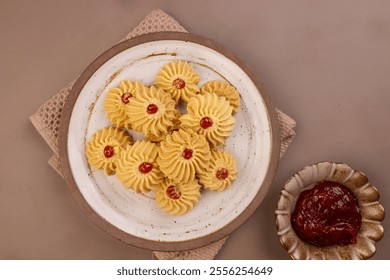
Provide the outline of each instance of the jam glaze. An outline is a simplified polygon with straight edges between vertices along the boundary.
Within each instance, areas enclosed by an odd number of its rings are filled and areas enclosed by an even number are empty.
[[[228,171],[226,170],[228,169],[222,168],[221,168],[216,171],[216,175],[215,175],[219,180],[223,180],[227,178],[229,175]]]
[[[354,195],[345,187],[338,183],[326,181],[323,181],[316,184],[313,188],[303,191],[299,196],[295,205],[295,209],[291,217],[292,226],[299,237],[306,242],[320,247],[334,245],[344,245],[355,244],[357,240],[357,233],[360,227],[362,218],[357,206],[357,201]]]
[[[122,94],[121,99],[123,104],[128,104],[129,102],[129,98],[133,97],[132,96],[132,94],[127,92],[126,92]]]
[[[186,84],[184,80],[180,78],[176,78],[172,83],[172,84],[175,88],[179,90],[184,88]]]
[[[176,200],[180,198],[181,197],[181,193],[179,189],[175,186],[174,185],[170,185],[166,190],[166,193],[168,197],[174,200]]]
[[[213,124],[213,120],[209,117],[205,116],[207,117],[203,117],[200,121],[200,126],[204,129],[206,129],[212,126]]]
[[[146,110],[148,114],[154,114],[158,112],[158,106],[155,104],[150,104],[148,105]]]
[[[182,153],[182,157],[187,160],[191,159],[193,155],[193,150],[191,149],[185,148]]]
[[[150,172],[153,168],[153,163],[146,162],[142,162],[138,167],[138,169],[142,174],[146,174]]]
[[[114,156],[115,150],[113,146],[108,145],[104,147],[103,153],[106,158],[112,158],[110,157]]]

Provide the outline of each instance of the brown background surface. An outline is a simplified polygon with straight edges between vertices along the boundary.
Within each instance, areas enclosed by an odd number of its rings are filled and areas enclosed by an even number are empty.
[[[102,1],[21,1],[1,0],[0,5],[0,76],[1,94],[0,127],[1,131],[0,192],[0,259],[151,259],[151,253],[125,244],[105,234],[86,217],[75,203],[65,183],[46,162],[52,153],[28,120],[38,107],[79,74],[91,61],[133,29],[152,10],[160,8],[175,18],[190,32],[212,38],[237,54],[253,68],[263,82],[275,105],[297,121],[297,136],[282,160],[273,185],[265,200],[257,211],[243,226],[233,233],[218,255],[216,259],[289,259],[279,242],[276,233],[273,214],[278,196],[284,182],[292,175],[306,165],[322,161],[344,162],[365,173],[381,193],[381,203],[390,212],[390,108],[390,1],[379,1],[251,1],[247,0],[233,1]],[[377,252],[373,259],[390,259],[389,218],[384,218],[385,236],[378,244]]]

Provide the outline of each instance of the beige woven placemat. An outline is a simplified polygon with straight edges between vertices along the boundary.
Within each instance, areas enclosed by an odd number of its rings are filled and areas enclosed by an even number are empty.
[[[53,155],[48,162],[53,169],[57,171],[60,176],[62,175],[58,151],[58,134],[60,125],[62,110],[68,96],[77,78],[67,85],[51,98],[41,105],[35,114],[30,117],[32,123],[53,151]],[[143,21],[120,41],[122,41],[140,35],[155,32],[170,31],[187,32],[177,21],[161,10],[155,10],[145,17]],[[153,252],[153,258],[161,259],[202,260],[209,260],[214,258],[224,244],[228,237],[226,237],[221,240],[204,247],[187,251],[177,252]],[[280,124],[281,138],[281,150],[280,157],[284,154],[295,135],[294,128],[296,124],[294,120],[279,110],[277,110]]]

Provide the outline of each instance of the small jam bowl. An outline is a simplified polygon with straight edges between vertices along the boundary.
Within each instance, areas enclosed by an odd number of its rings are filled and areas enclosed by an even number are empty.
[[[375,187],[370,184],[366,175],[361,172],[353,170],[350,166],[342,163],[322,162],[311,166],[307,166],[289,179],[282,190],[277,204],[277,208],[275,212],[277,233],[281,243],[290,255],[292,259],[330,259],[334,260],[341,259],[367,259],[373,256],[376,251],[376,242],[380,240],[384,235],[384,231],[381,221],[384,219],[385,213],[383,206],[379,203],[379,193]],[[293,228],[291,222],[291,217],[297,200],[301,192],[311,188],[317,183],[323,181],[327,181],[339,183],[350,190],[356,198],[358,208],[362,217],[361,225],[358,231],[356,244],[344,245],[335,245],[320,247],[307,243],[298,237]]]

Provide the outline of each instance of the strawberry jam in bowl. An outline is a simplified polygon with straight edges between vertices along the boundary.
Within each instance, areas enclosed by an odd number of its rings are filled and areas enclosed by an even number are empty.
[[[307,166],[289,179],[281,192],[275,213],[277,232],[281,243],[293,259],[368,259],[376,253],[376,243],[383,237],[384,231],[381,223],[385,214],[384,209],[379,202],[379,191],[369,183],[367,176],[361,172],[353,170],[350,166],[340,163],[323,162],[313,165]]]
[[[326,181],[322,181],[310,189],[301,192],[296,203],[291,219],[292,225],[295,231],[300,238],[307,242],[318,246],[343,245],[355,244],[357,239],[357,233],[361,224],[361,215],[358,208],[356,199],[352,193],[345,187],[338,183]]]

